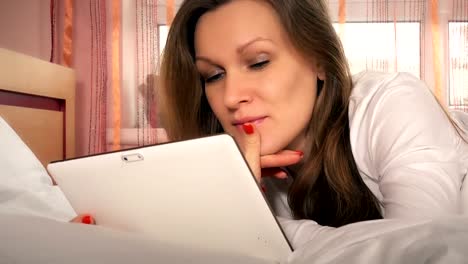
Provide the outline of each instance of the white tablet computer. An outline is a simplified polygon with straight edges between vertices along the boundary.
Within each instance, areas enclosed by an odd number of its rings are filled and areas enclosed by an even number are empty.
[[[100,225],[128,231],[144,233],[154,237],[159,240],[175,244],[249,255],[279,261],[284,260],[292,251],[291,247],[233,138],[225,134],[196,139],[155,145],[67,160],[54,162],[48,165],[48,171],[63,191],[70,203],[77,213],[88,213],[93,215]]]

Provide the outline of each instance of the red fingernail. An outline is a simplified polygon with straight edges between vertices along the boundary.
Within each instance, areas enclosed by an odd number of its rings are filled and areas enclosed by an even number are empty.
[[[289,176],[288,175],[285,171],[281,171],[279,172],[275,175],[277,178],[283,179],[285,179]]]
[[[82,219],[82,223],[85,224],[92,224],[93,220],[91,216],[89,215],[85,215]]]
[[[302,151],[295,151],[298,155],[302,157],[304,154]]]
[[[248,133],[249,135],[254,133],[254,128],[252,124],[248,123],[245,123],[241,126],[243,126],[243,129],[247,135]]]

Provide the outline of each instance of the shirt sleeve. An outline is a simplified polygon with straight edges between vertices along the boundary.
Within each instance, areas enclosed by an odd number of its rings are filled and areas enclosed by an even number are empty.
[[[457,147],[460,139],[455,129],[444,111],[430,91],[423,82],[408,74],[400,74],[393,80],[382,85],[388,86],[377,92],[371,102],[373,111],[368,114],[369,134],[369,156],[377,175],[379,188],[383,198],[384,218],[422,218],[458,213],[461,181],[463,176],[463,170]]]
[[[288,239],[293,249],[297,249],[299,248],[308,242],[313,240],[318,236],[324,233],[330,234],[337,228],[325,226],[318,225],[315,221],[305,219],[301,220],[297,220],[281,217],[277,217],[278,220],[282,228],[284,233]]]

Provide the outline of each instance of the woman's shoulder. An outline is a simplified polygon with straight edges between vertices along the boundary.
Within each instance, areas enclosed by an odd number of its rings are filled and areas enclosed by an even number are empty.
[[[353,82],[353,88],[351,96],[353,98],[357,98],[372,95],[376,93],[383,92],[383,90],[396,89],[402,86],[407,86],[415,88],[420,88],[422,87],[427,88],[426,84],[415,76],[410,73],[402,72],[391,73],[377,72],[368,71],[364,71],[352,76]]]
[[[396,102],[388,99],[403,99],[409,95],[412,95],[409,97],[417,97],[421,100],[433,100],[434,98],[427,85],[422,81],[412,74],[403,72],[391,73],[363,71],[353,76],[353,87],[350,99],[350,103],[349,114],[352,119],[359,107],[362,110],[367,110],[375,108],[380,108],[386,106],[388,101]]]

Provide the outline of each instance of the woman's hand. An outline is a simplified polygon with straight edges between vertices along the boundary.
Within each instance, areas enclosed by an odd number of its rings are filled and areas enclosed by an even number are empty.
[[[283,179],[287,178],[287,173],[283,170],[279,168],[288,166],[293,165],[300,162],[303,156],[303,151],[284,150],[274,154],[261,156],[260,162],[261,166],[261,177],[266,177],[270,176],[278,178]]]
[[[72,223],[79,223],[92,225],[96,225],[96,221],[95,220],[91,215],[87,214],[81,214],[83,215],[79,215],[71,220],[69,221]]]
[[[262,177],[268,177],[270,176],[278,178],[287,178],[287,173],[279,168],[292,165],[301,161],[303,154],[301,151],[284,150],[275,154],[260,156],[261,143],[261,139],[260,135],[253,124],[245,123],[243,126],[244,133],[243,137],[237,139],[243,153],[257,181],[260,182]]]

